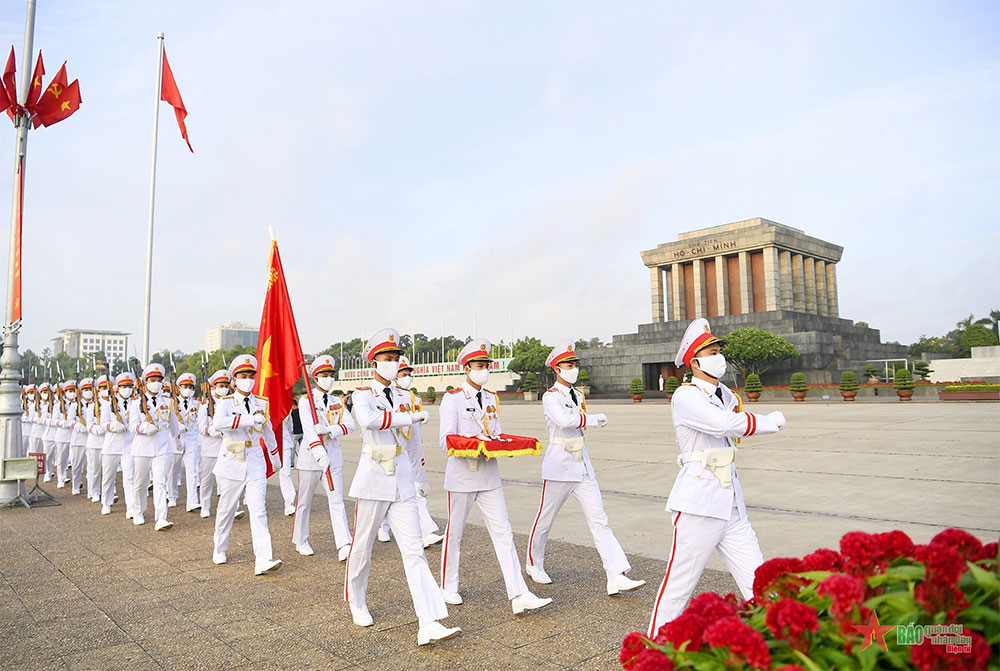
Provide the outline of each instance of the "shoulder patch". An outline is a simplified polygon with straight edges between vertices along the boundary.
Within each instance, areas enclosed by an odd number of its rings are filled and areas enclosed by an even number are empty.
[[[558,391],[557,388],[553,387],[554,388],[550,388],[545,392],[547,393],[552,392],[556,392]]]
[[[219,400],[232,399],[233,397],[233,395],[231,394],[229,395],[223,396],[219,398]]]
[[[359,391],[363,391],[370,390],[370,386],[365,386],[363,387],[356,387],[356,390]]]
[[[463,388],[459,387],[451,390],[446,393],[450,394],[456,394],[461,392]]]

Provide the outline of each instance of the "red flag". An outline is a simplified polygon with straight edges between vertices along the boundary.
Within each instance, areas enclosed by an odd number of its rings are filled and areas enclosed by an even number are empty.
[[[39,112],[35,120],[45,126],[50,126],[67,118],[78,110],[82,101],[79,90],[78,80],[74,80],[71,84],[64,89],[56,102],[52,105],[50,109],[43,112]]]
[[[161,100],[167,102],[173,106],[175,110],[175,114],[181,133],[182,137],[187,143],[192,153],[194,152],[189,140],[185,122],[186,115],[188,114],[173,76],[164,49],[163,53],[161,95]]]
[[[17,101],[15,77],[16,77],[15,55],[13,46],[12,46],[2,78],[2,82],[7,105],[5,109],[11,118],[20,111]],[[0,99],[0,106],[5,101]]]
[[[66,63],[64,62],[48,86],[41,94],[39,98],[32,107],[34,113],[33,124],[35,128],[43,124],[42,117],[53,114],[60,109],[64,92],[68,85],[68,79],[66,71]]]
[[[293,386],[299,380],[304,359],[276,241],[272,241],[268,270],[268,287],[265,298],[258,339],[257,355],[259,370],[256,378],[255,393],[269,400],[269,417],[278,447],[275,461],[264,447],[268,478],[279,469],[282,452],[282,422],[292,410],[294,403]]]
[[[31,83],[27,96],[25,106],[30,112],[34,112],[34,107],[44,90],[42,80],[45,73],[41,51],[40,50],[32,76]]]

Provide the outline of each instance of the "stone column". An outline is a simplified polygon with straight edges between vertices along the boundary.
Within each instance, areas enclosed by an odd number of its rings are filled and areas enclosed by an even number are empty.
[[[788,251],[780,251],[779,256],[780,277],[781,291],[780,309],[785,310],[793,310],[793,289],[792,274],[791,253]]]
[[[816,293],[817,295],[817,314],[824,316],[828,316],[828,301],[826,275],[826,269],[825,271],[826,262],[816,258],[815,265]]]
[[[815,262],[812,257],[805,257],[803,261],[803,271],[805,290],[805,310],[807,313],[816,314],[816,289]]]
[[[832,317],[839,317],[839,309],[835,263],[828,263],[825,268],[826,272],[827,304],[828,302],[828,315]]]
[[[672,263],[670,269],[673,303],[673,320],[686,321],[685,300],[683,274],[683,270],[680,264]]]
[[[651,292],[651,304],[652,322],[656,323],[665,321],[664,306],[664,294],[663,271],[660,266],[649,267],[650,272]]]
[[[704,261],[701,259],[694,259],[693,264],[694,298],[695,302],[695,317],[707,317],[706,293],[704,273]]]
[[[741,289],[741,302],[742,312],[748,314],[753,312],[753,298],[752,275],[748,251],[742,251],[738,254]]]
[[[782,286],[780,282],[778,252],[777,248],[770,246],[763,249],[764,282],[766,298],[765,303],[765,309],[768,311],[778,310],[780,306]]]
[[[716,256],[715,261],[717,305],[717,309],[719,316],[729,315],[728,269],[727,259],[722,256]]]
[[[793,310],[801,312],[805,312],[805,288],[803,262],[803,256],[800,254],[794,254],[791,258],[791,268],[793,291]]]

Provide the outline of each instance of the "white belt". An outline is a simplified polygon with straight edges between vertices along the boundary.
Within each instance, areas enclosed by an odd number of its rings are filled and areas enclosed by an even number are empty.
[[[719,481],[722,488],[732,488],[732,465],[735,460],[736,449],[730,447],[726,448],[715,448],[703,450],[697,450],[679,455],[677,459],[678,465],[694,462],[700,463],[702,467],[712,472]]]
[[[244,441],[223,441],[226,449],[234,454],[238,460],[242,462],[246,460],[245,450],[253,445],[253,440],[246,440]]]
[[[365,444],[362,449],[362,452],[368,454],[384,471],[388,475],[393,475],[394,470],[395,457],[400,455],[402,451],[400,446],[396,445],[371,445]]]
[[[550,436],[550,443],[561,445],[565,451],[569,453],[573,456],[574,460],[578,462],[582,461],[583,455],[584,439],[582,436],[578,437],[562,437]]]

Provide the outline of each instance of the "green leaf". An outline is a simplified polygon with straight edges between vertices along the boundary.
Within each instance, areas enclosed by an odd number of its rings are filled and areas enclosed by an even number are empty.
[[[869,587],[877,587],[886,583],[890,583],[905,582],[915,580],[922,580],[925,575],[925,567],[917,565],[903,565],[887,569],[884,573],[872,576],[866,579],[866,582]]]
[[[865,602],[866,607],[873,609],[880,607],[886,607],[898,613],[919,613],[920,609],[912,594],[908,592],[892,592],[874,597]]]
[[[824,671],[823,668],[818,665],[810,658],[799,650],[793,650],[792,652],[801,660],[805,668],[809,671]]]
[[[967,561],[966,563],[970,570],[977,584],[988,592],[994,594],[1000,592],[1000,581],[993,573],[986,570],[971,562]]]

